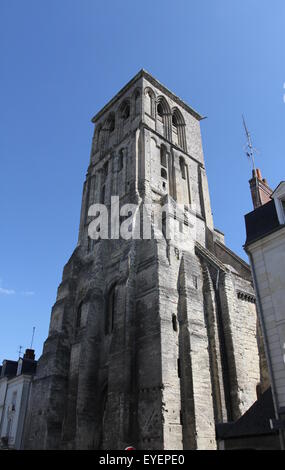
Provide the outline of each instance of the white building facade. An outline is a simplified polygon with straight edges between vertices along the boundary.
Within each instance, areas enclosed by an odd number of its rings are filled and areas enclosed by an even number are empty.
[[[245,217],[247,233],[247,238],[245,249],[249,256],[252,269],[256,293],[258,310],[264,338],[277,421],[275,425],[280,429],[284,429],[285,413],[285,182],[281,182],[271,196],[271,201],[259,207]]]
[[[36,361],[25,357],[18,360],[20,361],[4,361],[0,377],[0,448],[17,449],[21,449],[23,434],[33,377],[36,369]]]

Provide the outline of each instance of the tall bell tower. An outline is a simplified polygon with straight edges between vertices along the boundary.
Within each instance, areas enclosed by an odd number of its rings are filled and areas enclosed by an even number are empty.
[[[256,320],[255,299],[249,266],[225,246],[223,234],[214,228],[200,132],[200,115],[142,69],[92,120],[95,126],[89,165],[83,191],[78,244],[63,271],[63,276],[52,311],[49,331],[38,366],[38,371],[33,385],[31,405],[25,439],[26,448],[65,449],[124,449],[128,444],[140,449],[216,449],[215,423],[238,419],[254,401],[256,387],[260,380],[258,349],[256,339]],[[90,228],[98,214],[91,209],[95,203],[103,205],[110,216],[114,196],[120,209],[130,203],[136,207],[137,219],[130,224],[130,237],[112,236],[112,217],[108,218],[107,237],[90,237]],[[162,236],[156,237],[156,216],[162,207],[167,207],[175,237],[167,237],[162,227]],[[142,224],[135,238],[131,236],[135,224],[144,220],[142,213],[144,206],[147,210],[151,236],[143,237]],[[119,222],[126,221],[128,210],[119,214]],[[178,205],[186,208],[183,214],[177,210]],[[102,235],[102,223],[95,230]],[[196,228],[189,237],[189,226]]]

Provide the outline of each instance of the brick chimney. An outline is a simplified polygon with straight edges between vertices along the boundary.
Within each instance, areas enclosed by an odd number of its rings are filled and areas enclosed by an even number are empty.
[[[24,359],[35,360],[35,350],[31,349],[26,349],[25,353],[23,359],[24,357]]]
[[[273,192],[269,186],[266,179],[262,178],[261,171],[258,169],[252,171],[252,177],[249,181],[252,198],[254,209],[255,209],[265,204],[271,200],[270,195],[271,197],[272,191]]]

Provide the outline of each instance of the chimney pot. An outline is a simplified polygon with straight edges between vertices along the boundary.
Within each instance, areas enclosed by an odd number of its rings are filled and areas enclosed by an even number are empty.
[[[34,349],[26,349],[24,356],[24,360],[25,359],[35,360],[35,353]]]
[[[260,180],[262,180],[262,177],[260,169],[258,169],[256,170],[257,176],[257,178]]]

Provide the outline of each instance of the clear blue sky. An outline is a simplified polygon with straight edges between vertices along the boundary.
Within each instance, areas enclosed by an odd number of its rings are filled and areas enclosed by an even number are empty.
[[[206,165],[209,181],[215,226],[225,232],[228,246],[245,258],[242,247],[245,240],[243,215],[252,209],[248,185],[251,169],[243,151],[245,141],[240,114],[245,114],[255,145],[260,151],[256,161],[273,188],[285,177],[284,153],[285,149],[285,104],[283,98],[285,77],[284,0],[265,1],[261,0],[194,0],[1,0],[0,5],[0,49],[1,61],[0,84],[0,151],[1,159],[0,204],[1,238],[0,255],[0,362],[5,358],[17,359],[18,345],[29,346],[33,325],[36,329],[35,345],[37,356],[41,354],[43,342],[47,336],[50,313],[63,268],[77,242],[82,186],[87,169],[93,128],[90,119],[142,66],[195,109],[209,118],[201,122]]]

